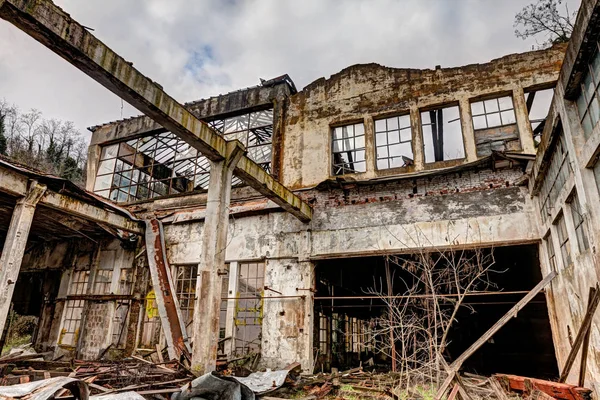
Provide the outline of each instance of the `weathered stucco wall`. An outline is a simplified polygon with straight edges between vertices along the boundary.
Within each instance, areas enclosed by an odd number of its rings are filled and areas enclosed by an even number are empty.
[[[600,149],[600,125],[596,125],[589,138],[585,138],[575,101],[578,95],[577,84],[585,75],[589,58],[600,34],[597,23],[600,18],[600,6],[597,0],[584,0],[581,5],[576,26],[568,47],[548,119],[533,168],[530,188],[536,210],[534,219],[539,223],[541,236],[549,235],[549,243],[540,245],[542,270],[544,274],[549,273],[552,268],[549,260],[548,245],[552,245],[556,255],[556,268],[558,275],[553,281],[547,293],[552,328],[559,367],[562,370],[585,314],[587,306],[589,289],[600,280],[600,257],[598,250],[600,239],[600,191],[592,168],[597,161],[596,154]],[[546,177],[549,157],[554,150],[554,144],[561,134],[568,151],[568,162],[572,170],[554,202],[549,209],[549,215],[541,216],[539,187]],[[600,391],[600,315],[597,311],[593,320],[587,360],[586,386]],[[568,199],[575,191],[581,205],[585,231],[589,241],[589,249],[580,248],[574,225],[572,211]],[[561,247],[555,222],[561,215],[565,222],[572,262],[566,266],[561,257]],[[580,356],[579,354],[566,382],[574,384],[578,382]]]
[[[277,368],[294,361],[301,361],[306,368],[311,363],[313,308],[310,292],[295,289],[313,287],[314,272],[313,261],[324,258],[419,251],[421,247],[442,248],[462,248],[483,245],[502,245],[537,242],[540,236],[533,215],[534,207],[525,188],[513,184],[523,176],[522,168],[509,168],[493,171],[484,166],[477,169],[416,179],[387,182],[349,188],[323,188],[301,192],[304,199],[314,206],[314,220],[308,224],[303,224],[290,215],[279,211],[267,210],[254,215],[234,216],[230,221],[226,260],[231,261],[266,260],[265,285],[287,296],[306,295],[306,300],[297,299],[265,300],[262,348],[262,365]],[[188,218],[181,218],[179,223],[166,223],[165,232],[169,261],[174,264],[199,263],[203,222],[201,213],[190,207]],[[185,215],[186,210],[178,210],[180,216]],[[266,292],[266,296],[276,296],[276,293]],[[173,212],[167,211],[167,221]],[[173,198],[168,203],[173,206]]]
[[[417,171],[477,160],[473,126],[471,120],[470,100],[490,94],[512,94],[523,152],[533,154],[535,150],[526,110],[523,89],[552,85],[557,79],[565,47],[561,45],[545,50],[506,56],[488,63],[472,65],[456,68],[443,68],[432,70],[417,70],[389,68],[374,64],[358,65],[347,68],[327,79],[321,78],[291,97],[286,116],[282,183],[293,189],[311,187],[331,177],[331,126],[346,123],[365,122],[367,172],[354,175],[358,179],[367,179],[378,176]],[[451,103],[459,105],[466,156],[464,160],[424,164],[419,117],[419,109]],[[410,112],[411,118],[415,165],[398,170],[376,171],[374,159],[374,118]]]

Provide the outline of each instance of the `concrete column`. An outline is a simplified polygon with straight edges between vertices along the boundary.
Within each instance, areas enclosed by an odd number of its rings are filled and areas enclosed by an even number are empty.
[[[461,121],[461,126],[463,137],[465,156],[467,162],[472,162],[478,159],[474,129],[472,121],[471,105],[468,97],[464,97],[459,100],[459,109]]]
[[[523,153],[528,154],[536,154],[536,150],[533,138],[533,134],[526,105],[525,95],[522,87],[513,88],[513,101],[516,119]]]
[[[244,152],[244,146],[238,141],[227,142],[227,159],[211,163],[210,177],[204,226],[202,236],[202,247],[196,287],[196,295],[194,313],[192,368],[195,372],[202,374],[215,370],[219,328],[219,311],[221,292],[221,278],[218,271],[224,268],[227,242],[231,188],[231,182],[234,168]]]
[[[2,332],[7,318],[14,289],[19,273],[28,237],[37,203],[46,191],[46,186],[39,184],[35,180],[31,180],[29,186],[29,190],[25,197],[18,200],[14,208],[9,228],[6,237],[0,258],[0,332]]]

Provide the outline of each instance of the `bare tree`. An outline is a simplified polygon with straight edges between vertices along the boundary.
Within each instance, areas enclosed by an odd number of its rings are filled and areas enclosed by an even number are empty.
[[[531,37],[544,39],[540,46],[548,46],[557,43],[568,42],[572,32],[577,11],[570,12],[567,4],[562,0],[538,0],[538,1],[523,8],[520,12],[516,14],[514,22],[515,34],[518,38],[526,39]]]

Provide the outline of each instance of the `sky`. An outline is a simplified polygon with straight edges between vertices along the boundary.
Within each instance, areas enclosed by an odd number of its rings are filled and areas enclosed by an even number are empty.
[[[512,53],[528,51],[538,44],[534,41],[515,38],[513,23],[515,14],[534,0],[244,0],[54,0],[83,26],[92,28],[97,37],[149,77],[162,85],[166,92],[181,102],[196,100],[258,84],[260,78],[267,79],[288,73],[299,90],[320,77],[327,77],[352,64],[375,62],[389,67],[418,68],[450,67],[484,62]],[[140,113],[90,78],[6,21],[0,19],[0,97],[19,106],[23,110],[38,109],[47,117],[73,121],[84,134],[88,127]],[[566,0],[571,11],[578,7],[580,0]]]

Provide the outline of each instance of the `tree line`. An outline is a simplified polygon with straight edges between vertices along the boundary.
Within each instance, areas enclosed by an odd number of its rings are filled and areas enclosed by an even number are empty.
[[[46,119],[39,110],[34,109],[24,112],[17,106],[8,102],[4,99],[0,99],[0,154],[9,158],[19,163],[72,181],[82,186],[85,184],[85,167],[87,155],[87,143],[81,132],[76,129],[73,122],[54,119]]]

